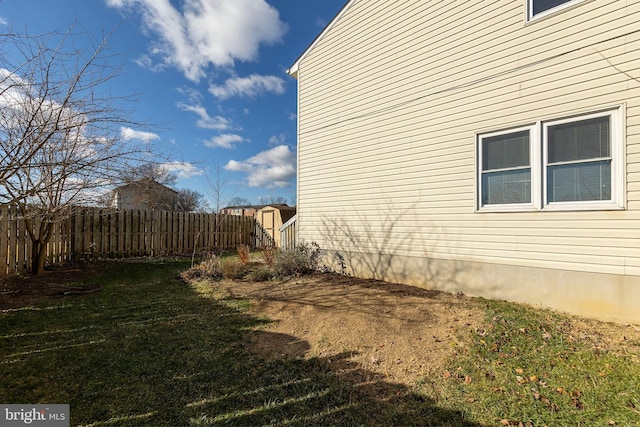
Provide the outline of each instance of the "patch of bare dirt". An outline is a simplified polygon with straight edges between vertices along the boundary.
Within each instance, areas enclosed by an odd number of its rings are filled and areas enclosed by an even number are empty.
[[[248,298],[254,302],[253,315],[275,321],[266,328],[269,334],[255,334],[253,346],[260,354],[276,358],[285,356],[336,358],[336,367],[341,359],[348,358],[351,366],[358,366],[365,371],[383,375],[392,381],[411,385],[419,379],[444,374],[450,359],[463,351],[470,341],[470,332],[488,328],[480,301],[469,297],[374,280],[361,279],[331,274],[320,274],[282,282],[257,282],[223,281],[218,284],[224,295],[236,298]],[[640,354],[640,328],[633,325],[622,325],[575,317],[571,317],[563,328],[568,339],[592,344],[594,351],[611,352],[637,358]]]
[[[630,356],[637,360],[640,360],[640,327],[633,325],[621,325],[613,323],[600,322],[596,320],[575,317],[571,319],[571,325],[566,338],[577,341],[588,342],[596,352],[610,352],[621,355]]]
[[[85,279],[94,273],[94,265],[86,264],[82,268],[74,266],[49,267],[44,274],[36,276],[28,274],[14,275],[0,278],[0,310],[10,310],[28,306],[44,299],[49,299],[82,295],[99,291],[101,287],[95,284],[79,286],[72,285]]]
[[[275,320],[267,329],[270,334],[256,334],[254,345],[258,352],[275,358],[285,356],[326,357],[349,355],[349,359],[368,371],[384,375],[391,381],[411,384],[419,378],[442,373],[449,358],[464,348],[466,332],[483,324],[484,313],[480,307],[470,298],[403,285],[327,274],[299,278],[284,282],[240,282],[223,281],[219,285],[227,297],[250,298],[254,302],[253,315]],[[286,337],[279,341],[278,336]]]

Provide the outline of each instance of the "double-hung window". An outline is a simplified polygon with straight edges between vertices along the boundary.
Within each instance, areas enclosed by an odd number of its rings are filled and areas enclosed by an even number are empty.
[[[564,121],[545,123],[544,128],[546,158],[546,203],[596,201],[611,200],[612,192],[612,175],[611,119],[610,114],[576,121]]]
[[[481,168],[480,177],[482,188],[482,205],[519,205],[531,203],[532,174],[531,165],[531,142],[533,131],[530,127],[484,135],[480,136],[481,156]]]
[[[623,141],[620,109],[558,120],[538,122],[529,126],[478,135],[478,207],[480,211],[559,210],[600,209],[618,209],[623,207]]]
[[[558,11],[565,8],[584,1],[585,0],[527,0],[527,19],[530,20],[538,18]]]

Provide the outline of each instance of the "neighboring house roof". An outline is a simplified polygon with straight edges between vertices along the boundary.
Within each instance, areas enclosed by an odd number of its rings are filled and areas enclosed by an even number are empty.
[[[355,1],[356,0],[348,0],[342,8],[338,13],[312,42],[308,48],[298,57],[294,63],[286,72],[293,77],[297,79],[299,66],[301,62],[307,55],[320,41],[334,26],[338,20],[342,17]]]
[[[155,187],[156,189],[160,189],[164,191],[171,192],[175,194],[179,193],[175,190],[162,184],[152,180],[149,181],[145,180],[137,181],[126,184],[115,188],[114,191],[121,191],[129,189],[136,190],[143,188]]]
[[[250,209],[248,208],[260,209],[266,205],[234,205],[232,206],[227,206],[220,209]]]
[[[230,209],[254,209],[259,210],[269,206],[275,207],[281,209],[289,208],[295,210],[295,207],[291,207],[286,204],[273,204],[267,205],[261,204],[263,205],[245,205],[229,206],[221,208],[221,210]]]
[[[289,210],[293,209],[294,210],[297,208],[293,207],[292,207],[286,204],[270,204],[268,205],[263,206],[266,207],[271,207],[276,208],[282,210]]]
[[[287,205],[288,204],[271,204],[267,205],[263,205],[260,209],[264,209],[269,208],[277,209],[281,211],[296,211],[296,207],[292,207]]]

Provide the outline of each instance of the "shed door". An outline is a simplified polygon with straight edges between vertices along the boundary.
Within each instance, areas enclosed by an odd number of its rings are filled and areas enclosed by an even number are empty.
[[[264,229],[271,237],[275,239],[275,210],[266,210],[262,212],[262,225]]]

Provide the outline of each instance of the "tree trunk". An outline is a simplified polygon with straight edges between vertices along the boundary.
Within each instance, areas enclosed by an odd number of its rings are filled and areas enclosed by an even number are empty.
[[[32,264],[32,274],[36,275],[40,275],[44,273],[44,269],[47,253],[47,245],[52,235],[51,230],[52,224],[48,222],[44,221],[40,223],[38,235],[36,239],[35,229],[30,235],[32,239],[32,252],[31,256]]]
[[[44,268],[46,257],[46,243],[39,241],[34,241],[32,248],[32,274],[36,275],[40,275],[44,273]]]

